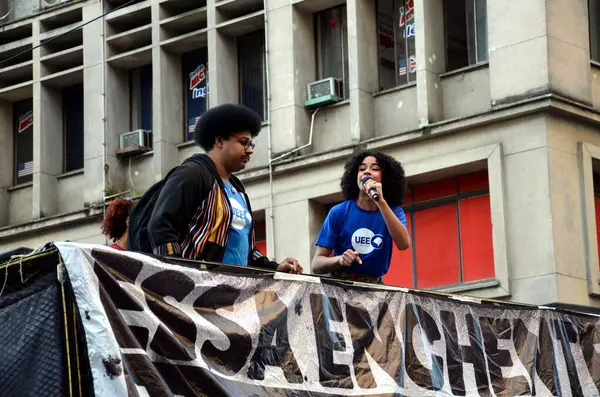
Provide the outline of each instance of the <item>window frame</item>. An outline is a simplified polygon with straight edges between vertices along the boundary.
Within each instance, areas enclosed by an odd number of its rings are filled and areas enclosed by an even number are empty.
[[[487,0],[459,0],[464,1],[465,21],[465,42],[467,49],[467,64],[458,66],[451,69],[447,66],[451,64],[450,60],[449,47],[450,42],[448,32],[448,5],[450,1],[454,4],[454,0],[444,0],[443,6],[444,40],[444,47],[446,63],[446,72],[451,72],[465,68],[472,67],[485,63],[489,61],[489,36],[487,20],[488,20],[487,9]],[[477,15],[477,1],[484,1],[486,6],[485,19],[485,43],[486,49],[484,53],[486,59],[479,59],[479,47],[480,45],[478,36]],[[471,19],[469,16],[469,2],[473,13]]]
[[[487,298],[501,298],[510,296],[511,292],[510,288],[505,218],[505,194],[503,145],[498,143],[479,147],[459,152],[429,158],[422,161],[404,163],[405,173],[409,178],[418,176],[465,166],[469,164],[485,162],[488,171],[490,206],[492,225],[492,241],[495,278],[486,280],[475,281],[457,285],[451,285],[432,288],[431,290],[447,293],[455,293],[469,291],[471,295]]]
[[[149,108],[150,116],[150,126],[149,131],[152,131],[153,105],[152,90],[153,92],[153,82],[152,63],[128,70],[129,76],[129,130],[134,131],[140,129],[144,129],[144,103],[145,103],[143,94],[144,90],[144,86],[143,69],[149,67],[150,71],[150,79],[149,100],[150,104]]]
[[[243,98],[242,94],[243,86],[243,78],[241,64],[242,66],[242,53],[240,44],[240,40],[255,34],[262,33],[262,52],[261,60],[262,76],[262,105],[263,109],[262,114],[257,112],[263,121],[268,120],[267,109],[267,87],[266,64],[267,60],[265,50],[265,29],[260,29],[255,31],[236,37],[238,72],[238,101],[241,105],[248,106],[247,104],[243,103]]]
[[[595,196],[594,183],[593,161],[596,160],[600,161],[600,147],[586,142],[578,142],[578,153],[583,193],[584,209],[584,216],[583,222],[585,234],[587,238],[584,238],[584,246],[588,288],[588,294],[596,297],[600,297],[600,263],[596,224]]]
[[[325,76],[323,72],[323,66],[321,53],[323,47],[321,41],[322,36],[319,21],[319,16],[326,12],[337,9],[343,10],[341,23],[342,27],[341,41],[342,75],[342,100],[349,100],[349,62],[347,54],[349,51],[347,47],[349,39],[348,36],[348,18],[347,3],[341,4],[318,11],[313,14],[313,28],[315,55],[316,72],[317,80],[322,80],[333,76]]]
[[[589,46],[590,60],[596,62],[600,62],[600,4],[598,4],[597,0],[588,0],[587,4],[588,10],[588,22],[589,42]],[[598,15],[594,14],[590,11],[596,7],[598,11]],[[593,7],[592,4],[597,4]]]
[[[459,260],[459,275],[460,281],[457,283],[444,285],[426,289],[433,290],[445,290],[451,288],[459,288],[466,285],[490,284],[497,285],[495,278],[490,278],[467,282],[463,281],[464,278],[461,234],[460,201],[471,198],[484,196],[490,194],[490,187],[482,188],[460,193],[459,186],[459,177],[467,174],[461,174],[453,177],[445,178],[438,180],[448,179],[452,178],[456,180],[457,189],[457,193],[448,196],[436,198],[403,206],[404,211],[410,223],[410,227],[411,245],[409,249],[412,251],[412,264],[413,286],[417,289],[421,288],[418,283],[416,246],[417,242],[415,231],[415,212],[418,211],[438,207],[449,204],[456,204],[457,220],[457,228]]]
[[[417,83],[417,75],[416,70],[412,74],[410,71],[410,63],[409,38],[405,37],[404,41],[406,68],[406,74],[402,76],[399,75],[399,64],[398,47],[396,43],[399,28],[398,23],[400,22],[396,20],[396,13],[392,16],[394,63],[394,71],[395,85],[392,87],[384,87],[382,83],[381,60],[381,55],[378,50],[378,60],[377,58],[378,71],[378,91],[380,92]],[[380,46],[380,8],[380,1],[391,1],[393,5],[398,1],[402,1],[405,8],[407,0],[378,0],[375,2],[376,22],[376,36],[378,49]],[[402,27],[405,32],[408,26],[408,21],[405,21],[405,23]],[[413,40],[414,40],[415,52],[414,56],[416,57],[416,32]],[[403,77],[406,82],[399,82]],[[412,21],[415,25],[415,19],[414,15]],[[411,80],[411,75],[415,77]],[[405,10],[404,17],[407,14]],[[414,7],[413,9],[413,16],[414,14]]]
[[[208,47],[198,47],[181,54],[181,82],[183,89],[182,88],[183,120],[183,130],[182,143],[188,143],[193,142],[195,138],[188,139],[188,131],[189,127],[188,123],[190,118],[189,115],[188,90],[188,73],[186,73],[186,57],[189,57],[191,53],[203,51],[205,52],[205,68],[209,70],[206,73],[206,94],[205,98],[206,104],[203,114],[210,109],[210,80],[209,57]]]
[[[33,183],[33,171],[31,174],[31,180],[23,182],[19,182],[18,171],[18,160],[19,162],[18,153],[18,128],[19,122],[18,118],[16,114],[16,105],[22,103],[26,101],[31,101],[31,110],[34,121],[36,116],[33,107],[33,98],[28,98],[23,100],[12,103],[12,113],[13,127],[11,133],[13,137],[13,172],[12,176],[13,182],[13,186],[18,186],[25,185]],[[32,142],[31,146],[32,156],[32,166],[35,165],[34,161],[35,161],[33,154],[33,133],[34,123],[28,128],[32,128]]]
[[[85,147],[84,130],[85,117],[84,112],[85,112],[85,108],[82,101],[82,127],[81,133],[82,135],[82,166],[76,169],[68,170],[67,166],[68,164],[68,140],[69,142],[67,126],[68,114],[66,103],[66,95],[67,91],[72,90],[80,86],[82,91],[82,100],[84,95],[84,87],[83,82],[69,87],[65,87],[62,91],[62,112],[63,122],[62,127],[63,133],[63,173],[75,172],[78,171],[83,170],[85,161],[84,154]]]

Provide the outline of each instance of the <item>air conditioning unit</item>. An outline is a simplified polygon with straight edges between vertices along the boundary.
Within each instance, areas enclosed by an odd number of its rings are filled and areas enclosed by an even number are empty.
[[[138,130],[122,133],[119,138],[119,148],[117,152],[117,155],[124,157],[132,156],[147,152],[152,150],[152,131],[139,129]]]
[[[343,87],[342,80],[331,77],[325,79],[313,82],[307,85],[307,91],[308,99],[304,104],[305,107],[312,108],[338,102],[342,100],[343,96]]]
[[[67,3],[68,2],[72,0],[40,0],[40,9],[44,10],[45,9],[57,6],[61,4]]]

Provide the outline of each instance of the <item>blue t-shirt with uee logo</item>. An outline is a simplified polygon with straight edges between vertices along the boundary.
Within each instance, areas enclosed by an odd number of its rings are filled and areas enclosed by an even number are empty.
[[[335,256],[342,255],[346,250],[350,249],[358,252],[362,262],[362,266],[355,262],[351,267],[341,267],[340,270],[370,275],[374,277],[381,277],[388,272],[392,254],[393,240],[389,232],[382,214],[379,210],[369,211],[361,209],[354,200],[347,200],[333,207],[330,211],[321,229],[316,245],[332,249]],[[402,207],[395,207],[391,209],[406,229],[406,217]]]
[[[225,248],[225,253],[222,262],[228,264],[247,266],[250,249],[250,236],[252,225],[252,218],[245,200],[242,194],[235,189],[229,184],[225,182],[225,188],[230,202],[233,215],[232,222],[230,229],[228,242]]]

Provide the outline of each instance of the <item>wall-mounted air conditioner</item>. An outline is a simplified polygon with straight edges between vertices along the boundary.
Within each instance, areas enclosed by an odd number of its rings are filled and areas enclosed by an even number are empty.
[[[311,108],[325,105],[341,101],[343,97],[343,85],[341,80],[332,77],[310,83],[307,86],[307,90],[308,100],[304,102],[305,107]]]
[[[62,4],[63,4],[68,2],[72,0],[40,0],[40,9],[45,9],[49,8]]]
[[[132,156],[147,152],[152,150],[152,131],[139,129],[138,130],[122,133],[119,138],[119,148],[117,152],[117,155],[125,157],[126,156]]]

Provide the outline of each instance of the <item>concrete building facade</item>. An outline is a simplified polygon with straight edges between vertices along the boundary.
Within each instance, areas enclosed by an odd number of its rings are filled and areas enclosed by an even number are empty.
[[[239,175],[250,193],[262,246],[272,258],[297,257],[308,271],[319,229],[331,205],[341,200],[339,181],[345,160],[358,149],[385,151],[404,163],[411,189],[406,204],[413,244],[409,251],[396,252],[387,283],[538,304],[557,302],[590,305],[600,304],[600,272],[597,219],[600,208],[594,181],[600,158],[600,16],[596,0],[459,0],[219,0],[69,1],[49,6],[42,0],[0,0],[0,18],[7,13],[0,27],[0,251],[62,240],[106,244],[99,228],[105,202],[118,193],[136,198],[189,155],[200,151],[189,139],[190,127],[206,109],[224,103],[243,103],[263,115],[264,125],[249,167]],[[342,100],[315,110],[304,108],[309,83],[329,77],[339,78]],[[130,156],[119,155],[119,134],[140,129],[152,131],[152,149]]]

